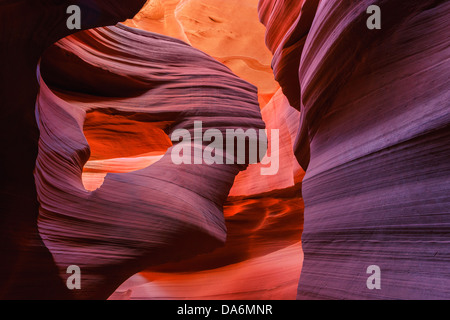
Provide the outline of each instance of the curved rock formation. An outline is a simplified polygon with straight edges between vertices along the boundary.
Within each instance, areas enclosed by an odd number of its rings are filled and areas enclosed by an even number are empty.
[[[204,271],[176,273],[143,272],[136,275],[120,286],[110,299],[115,300],[144,299],[165,300],[169,299],[184,300],[274,300],[294,300],[297,288],[298,278],[301,271],[302,256],[300,243],[298,243],[259,257],[246,259],[245,261],[226,265],[222,267]],[[214,285],[218,280],[220,285]]]
[[[299,113],[291,108],[280,91],[270,100],[278,88],[269,69],[270,54],[261,40],[265,29],[257,21],[256,0],[248,0],[242,8],[242,2],[150,1],[134,22],[155,19],[155,23],[134,25],[141,28],[174,36],[212,55],[217,61],[176,39],[126,27],[122,25],[77,33],[44,50],[54,42],[70,33],[65,26],[67,3],[53,1],[23,2],[5,7],[3,23],[8,24],[15,15],[28,20],[32,12],[38,14],[17,29],[31,38],[11,40],[3,33],[2,42],[14,48],[2,53],[2,57],[12,60],[3,73],[2,99],[6,104],[20,107],[5,110],[6,122],[2,138],[12,134],[17,140],[6,140],[6,168],[20,168],[19,173],[10,170],[2,184],[2,231],[2,252],[8,259],[2,267],[1,298],[106,298],[129,276],[146,268],[138,277],[143,276],[154,284],[172,278],[171,286],[180,288],[163,298],[218,297],[293,298],[301,267],[300,239],[303,209],[298,184],[303,175],[293,156],[293,137],[297,129]],[[262,165],[254,164],[235,178],[247,165],[205,166],[176,166],[170,160],[172,144],[168,136],[177,129],[185,128],[192,133],[194,120],[203,120],[203,130],[210,128],[265,128],[259,109],[267,104],[262,113],[268,129],[280,129],[279,153],[283,165],[275,177],[259,177]],[[110,24],[131,16],[143,2],[128,3],[126,10],[113,1],[74,2],[82,7],[82,29]],[[67,267],[74,264],[82,268],[82,291],[69,292],[65,285]],[[206,289],[194,280],[199,273],[213,283],[222,282],[227,285]],[[242,283],[253,278],[266,280],[248,293]],[[236,77],[223,64],[258,87],[258,94],[254,87]],[[161,18],[161,4],[164,10],[164,29],[153,29]],[[221,245],[225,240],[227,227],[228,235],[225,245],[209,254],[200,254]],[[191,283],[191,295],[180,289]],[[38,89],[36,115],[39,129],[36,125],[34,109]],[[158,292],[152,292],[146,298],[158,298]],[[282,278],[277,273],[281,267],[285,272]],[[37,218],[37,196],[41,212]],[[18,40],[31,43],[31,49]],[[38,138],[39,155],[35,163]],[[36,67],[42,58],[36,77]]]
[[[131,286],[129,298],[210,298],[227,297],[244,298],[293,299],[301,267],[301,249],[299,245],[301,231],[303,206],[301,201],[298,184],[304,174],[296,162],[292,151],[293,139],[297,130],[299,113],[290,107],[280,90],[261,112],[268,130],[280,128],[280,172],[275,176],[260,176],[261,164],[252,165],[237,176],[224,207],[225,222],[228,231],[226,244],[213,252],[180,262],[153,266],[157,261],[145,264],[148,271],[135,276],[120,288],[130,288],[128,284],[145,275],[144,287],[148,289],[161,281],[172,288],[170,293],[158,297],[159,291],[146,290],[143,297],[141,289]],[[91,155],[83,170],[83,183],[86,189],[93,191],[102,186],[107,173],[128,172],[145,168],[161,158],[161,152],[169,147],[160,134],[149,142],[148,134],[157,132],[149,122],[139,122],[116,113],[105,114],[98,111],[87,112],[83,130],[91,149]],[[101,79],[108,82],[108,86],[96,87],[96,92],[91,92],[101,71],[97,68],[94,79],[78,62],[77,67],[66,71],[68,65],[73,66],[73,62],[62,60],[59,53],[57,58],[43,60],[44,79],[55,88],[76,89],[82,92],[89,92],[97,98],[99,94],[109,96],[111,92],[102,92],[103,88],[118,88],[110,91],[128,96],[122,88],[133,81],[127,78],[127,83],[111,83],[111,73]],[[95,43],[96,50],[102,53],[101,59],[111,59],[124,53],[111,52],[107,46],[98,46],[105,41],[101,38],[90,40],[71,37],[71,41],[77,45],[81,42]],[[243,44],[248,43],[257,43],[258,36],[250,34],[244,40],[237,36],[227,40],[230,47],[240,51],[240,55],[253,55]],[[207,34],[196,46],[210,53],[214,46],[208,49],[207,45],[217,41]],[[225,286],[212,286],[208,289],[194,281],[198,275],[212,283],[229,283]],[[249,275],[265,280],[253,291],[249,291],[241,284],[255,281]],[[267,80],[257,81],[259,97],[268,97],[270,93],[265,93]],[[189,10],[192,17],[189,21],[208,14],[208,11]],[[220,27],[226,30],[237,19],[224,15],[220,17],[231,19]],[[112,34],[118,30],[113,30],[107,37],[114,38],[123,45],[129,43]],[[73,49],[72,55],[91,60]],[[131,272],[134,266],[124,262],[124,268]],[[245,78],[248,72],[244,69],[236,72]],[[279,270],[284,270],[284,278],[278,277]],[[72,70],[77,70],[75,75],[68,76]],[[61,41],[58,46],[69,46]],[[145,7],[142,15],[147,18]],[[50,66],[52,72],[45,75]],[[218,267],[224,272],[215,272]],[[118,292],[111,297],[118,298]],[[202,32],[195,30],[192,35]],[[123,60],[129,61],[128,54]],[[166,226],[170,225],[170,221],[165,221]],[[147,24],[144,29],[151,29]],[[216,56],[221,50],[216,49]],[[130,74],[129,70],[121,72]],[[264,79],[272,79],[266,75]],[[229,290],[232,286],[235,292]]]
[[[195,144],[194,121],[202,121],[203,131],[212,128],[220,130],[224,136],[227,129],[263,129],[265,125],[261,117],[255,88],[234,75],[225,66],[181,41],[171,38],[120,25],[83,32],[61,40],[47,51],[41,62],[41,90],[38,103],[39,124],[41,133],[39,153],[36,166],[36,182],[41,209],[38,223],[40,235],[63,275],[69,265],[78,265],[83,271],[83,287],[77,298],[106,298],[128,277],[144,268],[210,251],[225,241],[226,231],[222,208],[237,173],[247,167],[241,164],[189,164],[176,165],[172,159],[172,152],[178,143],[172,145],[160,137],[182,129],[191,133],[194,158],[197,147],[202,151],[211,143]],[[159,161],[138,171],[108,174],[99,188],[91,193],[85,190],[81,178],[84,163],[88,160],[90,152],[83,131],[86,114],[94,112],[109,115],[108,125],[114,125],[117,132],[125,131],[125,137],[116,136],[120,145],[127,145],[123,156],[134,155],[145,146],[156,152],[169,148]],[[141,136],[132,133],[124,123],[124,119],[131,121],[135,130],[138,122],[150,124],[150,133],[160,132],[149,142],[148,131]],[[127,134],[131,134],[135,148],[127,140]],[[109,142],[105,138],[102,143],[107,147]]]
[[[73,32],[66,28],[66,8],[73,4],[79,5],[83,13],[81,24],[84,29],[113,24],[133,16],[145,2],[144,0],[121,1],[101,0],[58,1],[48,0],[26,0],[24,1],[1,1],[0,6],[0,33],[2,70],[0,74],[0,88],[2,123],[0,135],[2,147],[0,156],[2,163],[2,174],[0,190],[1,233],[0,238],[1,251],[3,256],[0,268],[0,297],[10,299],[19,298],[26,299],[67,298],[71,295],[59,277],[51,256],[38,235],[37,228],[38,205],[33,174],[37,155],[39,134],[35,117],[35,106],[38,87],[36,76],[36,68],[40,57],[46,48],[63,37]]]
[[[302,238],[305,257],[298,292],[298,299],[448,299],[450,295],[449,231],[450,152],[449,135],[450,115],[448,111],[449,91],[449,38],[442,35],[448,34],[449,2],[440,1],[320,1],[313,20],[307,12],[318,4],[315,0],[301,2],[302,11],[287,22],[292,27],[279,29],[286,15],[277,13],[290,9],[293,1],[260,1],[261,16],[268,28],[269,47],[275,52],[273,66],[283,90],[293,105],[301,107],[301,123],[295,152],[306,173],[302,188],[305,204],[304,232]],[[382,30],[368,30],[366,8],[378,4],[382,11]],[[366,284],[369,275],[365,272],[371,264],[381,268],[381,290],[369,290]],[[298,29],[303,36],[290,41]],[[299,70],[296,76],[290,69]],[[291,51],[295,57],[289,57]]]
[[[298,78],[298,71],[300,63],[301,54],[310,28],[313,21],[319,0],[282,1],[274,0],[260,0],[258,7],[261,21],[266,27],[266,44],[273,54],[272,68],[276,79],[281,86],[284,93],[293,107],[300,111],[300,95],[299,97],[300,86]]]
[[[170,263],[150,268],[130,278],[116,290],[110,299],[291,299],[295,299],[302,263],[302,254],[300,241],[303,222],[303,203],[301,199],[300,182],[304,174],[294,158],[293,145],[299,122],[299,112],[289,106],[288,102],[279,89],[277,93],[261,111],[267,130],[278,129],[280,138],[279,151],[269,143],[268,154],[278,151],[280,156],[280,167],[277,175],[265,176],[260,175],[262,164],[250,164],[248,169],[238,174],[224,206],[224,214],[227,231],[227,239],[223,247],[218,248],[211,252],[175,263]]]

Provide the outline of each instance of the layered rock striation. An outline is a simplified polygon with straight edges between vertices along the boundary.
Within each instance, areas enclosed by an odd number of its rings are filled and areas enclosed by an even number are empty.
[[[305,258],[298,289],[298,299],[445,299],[450,297],[449,204],[450,173],[449,124],[449,38],[442,35],[448,34],[449,3],[444,1],[262,1],[260,5],[261,20],[267,25],[267,44],[274,53],[273,68],[284,92],[293,106],[301,109],[301,118],[295,151],[299,162],[306,171],[302,186],[305,207],[304,230],[302,237]],[[382,30],[370,30],[366,27],[367,7],[376,4],[382,9]],[[381,290],[369,290],[367,267],[375,264],[381,268]],[[286,21],[284,11],[293,12],[294,7],[298,13]]]

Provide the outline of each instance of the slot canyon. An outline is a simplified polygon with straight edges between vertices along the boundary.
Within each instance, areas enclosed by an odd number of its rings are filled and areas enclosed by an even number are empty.
[[[106,0],[17,0],[0,2],[1,118],[0,253],[0,299],[220,300],[401,299],[450,299],[450,48],[450,2],[439,0],[135,0],[126,1]],[[261,175],[264,162],[239,164],[174,164],[170,156],[177,144],[170,137],[177,129],[193,133],[195,121],[202,121],[203,130],[277,130],[279,143],[269,142],[267,154],[278,155],[279,168],[275,175]],[[66,7],[77,4],[81,10],[81,31],[66,28]],[[82,273],[82,290],[70,290],[66,285],[68,266],[78,265]],[[368,6],[381,7],[381,29],[367,29]],[[374,265],[381,269],[381,290],[369,290],[367,268]],[[194,141],[194,147],[203,152],[210,146]]]

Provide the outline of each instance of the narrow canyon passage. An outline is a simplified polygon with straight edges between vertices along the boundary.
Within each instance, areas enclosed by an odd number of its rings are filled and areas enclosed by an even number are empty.
[[[0,75],[1,127],[0,252],[6,258],[0,266],[0,299],[98,299],[125,300],[158,299],[270,300],[321,299],[450,299],[450,129],[450,51],[449,2],[442,0],[363,0],[359,1],[281,0],[138,0],[134,1],[76,0],[82,16],[81,30],[68,30],[66,1],[29,0],[0,3]],[[217,140],[230,130],[242,130],[245,141],[224,149],[229,140]],[[75,291],[67,284],[69,265],[81,269],[81,287]],[[269,150],[254,163],[246,156],[266,143]],[[371,7],[381,10],[377,27],[370,28]],[[205,162],[204,154],[231,160],[225,164]],[[370,270],[378,270],[377,285],[371,286]],[[174,153],[181,159],[193,162],[174,162]],[[173,138],[181,132],[186,134],[182,140]],[[266,138],[251,132],[267,132]]]

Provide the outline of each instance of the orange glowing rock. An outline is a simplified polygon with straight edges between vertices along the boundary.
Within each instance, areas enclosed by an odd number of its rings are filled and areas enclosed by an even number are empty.
[[[258,87],[259,101],[262,107],[266,104],[279,87],[274,78],[271,66],[272,55],[265,45],[265,28],[259,21],[257,9],[258,0],[170,0],[149,0],[142,10],[134,19],[125,21],[126,25],[174,37],[186,42],[208,54],[228,66],[236,75]]]

